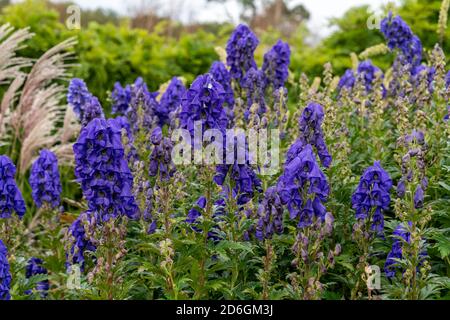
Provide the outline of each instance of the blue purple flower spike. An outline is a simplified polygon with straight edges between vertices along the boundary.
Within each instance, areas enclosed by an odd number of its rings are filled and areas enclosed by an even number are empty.
[[[11,218],[14,212],[20,219],[24,216],[26,209],[25,202],[15,180],[16,168],[12,162],[7,156],[1,155],[0,158],[0,218]]]
[[[121,129],[118,123],[113,119],[106,120],[97,118],[92,121],[82,130],[78,139],[74,146],[75,160],[75,175],[82,188],[84,195],[88,202],[89,209],[100,216],[100,221],[108,221],[109,219],[124,215],[132,219],[136,218],[137,208],[134,197],[132,193],[133,178],[127,163],[124,152],[124,148],[121,141]]]
[[[266,86],[271,86],[274,91],[284,86],[289,74],[290,55],[291,55],[290,49],[288,44],[278,39],[278,42],[264,55],[264,59],[262,67],[262,70],[265,76]]]
[[[279,178],[277,186],[277,191],[280,197],[282,204],[287,206],[291,219],[297,221],[299,229],[312,225],[314,218],[324,221],[327,211],[323,203],[327,200],[330,189],[326,178],[318,164],[312,146],[308,144],[304,145],[299,139],[289,149],[283,174]]]
[[[0,241],[0,300],[10,300],[11,298],[10,294],[11,282],[12,279],[10,271],[10,266],[8,260],[8,252],[6,247],[2,241],[1,239]]]
[[[48,273],[47,269],[43,267],[43,262],[41,259],[32,257],[29,261],[26,267],[26,278],[28,279],[34,276],[39,275],[47,275]],[[45,298],[47,297],[50,286],[49,280],[44,280],[37,283],[36,286],[35,290],[40,294],[41,298]],[[24,294],[31,294],[32,292],[31,290],[27,290]]]
[[[232,78],[237,80],[240,83],[247,72],[250,68],[257,69],[256,63],[254,59],[254,52],[259,43],[259,41],[254,33],[250,29],[248,26],[241,24],[236,27],[226,45],[227,59],[227,64],[230,68],[230,73]]]
[[[352,197],[352,205],[356,212],[356,219],[361,220],[365,220],[369,219],[371,223],[371,230],[379,234],[383,234],[384,224],[384,218],[383,211],[388,210],[390,203],[390,191],[392,187],[392,181],[389,175],[381,166],[380,162],[376,161],[373,166],[366,169],[361,177],[359,184]]]
[[[45,204],[54,209],[58,207],[60,203],[60,197],[62,190],[60,179],[60,175],[58,167],[58,161],[56,155],[50,151],[45,149],[40,151],[40,155],[32,166],[29,180],[32,191],[32,197],[38,208]]]

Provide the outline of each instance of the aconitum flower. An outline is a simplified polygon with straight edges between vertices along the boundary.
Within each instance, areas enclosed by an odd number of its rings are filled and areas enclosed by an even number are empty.
[[[263,73],[265,74],[266,84],[272,86],[273,90],[276,90],[284,86],[289,74],[290,54],[291,54],[290,49],[288,44],[278,39],[278,42],[264,55],[264,59],[263,63],[262,68]]]
[[[324,140],[324,135],[321,126],[323,121],[324,115],[323,107],[320,104],[312,102],[304,109],[300,118],[299,122],[300,132],[301,132],[300,139],[303,145],[310,144],[316,148],[321,162],[324,167],[329,167],[331,163],[332,158],[328,151],[326,144]]]
[[[170,124],[170,114],[176,110],[181,107],[181,100],[185,93],[186,89],[182,81],[175,77],[173,77],[166,90],[162,96],[159,104],[155,104],[156,108],[155,112],[159,120],[159,126],[164,126],[164,124]]]
[[[426,81],[427,83],[428,91],[431,93],[435,92],[434,91],[434,79],[436,74],[436,70],[434,66],[428,67],[422,64],[416,67],[415,67],[413,71],[412,72],[413,76],[412,78],[412,82],[415,87],[417,87],[420,85],[421,81]]]
[[[444,122],[448,122],[448,121],[450,118],[450,106],[447,106],[447,113],[444,117]]]
[[[281,234],[283,233],[283,207],[282,202],[277,192],[276,187],[269,187],[266,191],[263,199],[258,208],[258,221],[256,227],[256,238],[261,241],[265,239],[270,239],[274,233]]]
[[[194,128],[195,122],[200,122],[202,127],[202,132],[209,129],[226,130],[228,122],[228,120],[225,109],[223,107],[225,96],[225,91],[221,84],[215,80],[211,74],[205,74],[197,77],[182,99],[182,109],[180,115],[180,124],[183,129],[187,129],[194,137]]]
[[[422,45],[420,39],[415,35],[413,33],[408,25],[402,20],[400,16],[393,17],[391,12],[389,16],[381,21],[381,31],[387,41],[387,45],[391,50],[395,49],[399,49],[406,61],[414,67],[420,64],[422,57]]]
[[[209,71],[209,72],[215,80],[221,84],[225,92],[224,102],[228,107],[229,109],[233,109],[234,105],[234,94],[231,83],[231,76],[225,65],[219,61],[214,61]]]
[[[87,87],[85,82],[82,80],[77,78],[73,78],[70,83],[68,89],[67,100],[80,120],[83,118],[83,110],[84,106],[92,96]]]
[[[288,152],[287,159],[283,172],[278,181],[277,190],[283,205],[286,205],[291,219],[297,221],[299,229],[312,225],[314,217],[324,223],[327,212],[323,203],[327,200],[329,193],[329,186],[325,176],[317,163],[316,158],[311,145],[303,145],[301,141],[298,141],[293,144]]]
[[[48,273],[47,269],[43,267],[43,262],[41,259],[35,258],[34,257],[29,260],[27,265],[26,268],[26,278],[28,279],[34,276],[41,275],[47,275]],[[42,298],[43,298],[47,297],[49,288],[50,287],[49,282],[49,280],[44,280],[39,282],[38,282],[35,289],[39,292]],[[26,290],[25,294],[29,295],[33,292],[31,290]]]
[[[161,181],[168,181],[172,177],[176,170],[175,166],[172,160],[172,156],[173,144],[170,138],[163,137],[162,131],[160,127],[156,127],[151,134],[150,140],[153,146],[151,151],[150,160],[149,175],[152,177],[158,176]]]
[[[366,87],[366,92],[371,92],[372,90],[372,85],[375,79],[376,72],[377,73],[382,71],[378,68],[379,67],[374,66],[370,60],[367,60],[360,63],[357,70],[358,74],[362,76],[364,81],[365,89]]]
[[[62,191],[62,188],[60,180],[60,175],[58,167],[58,161],[56,155],[50,151],[45,149],[41,150],[39,158],[32,165],[29,181],[32,191],[32,197],[38,208],[42,207],[44,203],[49,205],[53,209],[59,206],[60,202],[60,195]]]
[[[87,99],[86,103],[83,107],[83,115],[81,121],[81,125],[84,127],[94,119],[99,118],[104,118],[104,113],[101,105],[97,97],[93,96],[92,96],[88,99]]]
[[[347,69],[344,74],[340,79],[338,85],[339,92],[343,88],[351,89],[353,88],[356,81],[356,79],[354,73],[352,69]]]
[[[134,136],[129,122],[127,117],[125,116],[119,116],[114,119],[119,128],[122,130],[122,139],[126,155],[126,157],[129,162],[129,163],[133,163],[138,160],[138,156],[136,148],[134,146]]]
[[[69,250],[67,266],[70,267],[70,265],[75,264],[79,265],[80,268],[83,272],[85,264],[85,254],[88,252],[96,252],[96,247],[87,234],[86,230],[90,228],[88,227],[96,224],[95,219],[93,213],[88,211],[81,214],[72,224],[69,228],[69,235],[72,239],[71,246]]]
[[[189,211],[186,220],[187,223],[191,224],[192,229],[195,231],[199,232],[202,230],[195,226],[198,224],[198,218],[202,215],[200,211],[205,209],[206,207],[207,201],[206,197],[202,196],[196,201],[196,202],[195,206],[190,210]]]
[[[249,202],[253,197],[255,191],[262,192],[261,181],[258,177],[253,169],[250,165],[250,155],[247,140],[243,146],[241,142],[243,139],[238,135],[225,136],[223,152],[223,158],[227,163],[216,165],[216,174],[214,178],[215,183],[220,186],[225,187],[225,181],[228,176],[233,187],[232,191],[233,197],[237,199],[237,205],[243,205]],[[227,139],[234,139],[234,143],[226,143]],[[229,159],[230,154],[232,155],[233,164]]]
[[[12,162],[7,156],[1,155],[0,158],[0,218],[10,218],[14,212],[21,218],[24,216],[26,209],[25,202],[19,189],[16,184],[15,180],[16,168]]]
[[[146,84],[140,76],[131,87],[131,92],[130,107],[127,113],[127,117],[132,128],[133,133],[137,132],[141,129],[147,132],[150,130],[157,121],[157,117],[155,111],[158,105],[156,98],[158,96],[158,92],[151,93],[149,92]]]
[[[448,71],[448,73],[446,75],[445,79],[446,87],[448,88],[450,85],[450,71]]]
[[[262,70],[253,68],[250,68],[242,80],[241,84],[246,93],[247,103],[248,108],[250,108],[253,104],[257,104],[259,106],[258,110],[258,114],[262,114],[266,111],[266,107],[264,91],[266,81],[265,76]],[[248,119],[249,113],[249,109],[244,113],[245,119]]]
[[[11,298],[10,293],[11,281],[12,279],[10,271],[10,267],[8,261],[8,254],[7,249],[1,239],[0,242],[0,300],[10,300]]]
[[[366,169],[361,177],[359,184],[352,197],[352,206],[356,211],[356,219],[361,220],[369,219],[371,222],[371,230],[381,234],[384,228],[384,220],[383,211],[388,209],[390,204],[390,191],[392,187],[392,181],[389,175],[381,166],[380,162],[376,161],[373,166]]]
[[[111,218],[115,218],[119,216],[124,215],[131,219],[135,218],[137,207],[135,200],[132,194],[133,178],[127,163],[124,152],[124,148],[121,141],[121,129],[117,122],[113,119],[106,120],[97,118],[90,122],[86,127],[82,129],[78,141],[74,144],[75,164],[75,176],[80,184],[84,195],[88,202],[89,209],[100,216],[102,221],[107,221]]]
[[[129,109],[129,107],[131,100],[131,88],[128,84],[124,89],[119,82],[115,82],[114,89],[111,94],[112,108],[112,114],[126,115]]]
[[[398,263],[395,259],[402,259],[402,240],[409,244],[410,240],[410,233],[408,232],[403,224],[399,224],[395,230],[394,229],[393,235],[397,238],[395,238],[393,243],[392,248],[387,257],[384,268],[387,278],[391,278],[395,277],[396,272],[396,268],[395,268]],[[409,226],[411,227],[413,223],[409,222]]]
[[[231,35],[226,47],[227,57],[227,64],[230,68],[231,77],[239,82],[242,80],[246,72],[251,68],[257,68],[254,58],[254,52],[259,43],[259,41],[255,35],[248,26],[241,24],[236,27],[236,28]]]

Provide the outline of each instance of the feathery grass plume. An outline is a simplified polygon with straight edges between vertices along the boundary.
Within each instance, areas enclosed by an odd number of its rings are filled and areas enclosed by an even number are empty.
[[[63,108],[60,104],[63,98],[64,86],[51,83],[56,80],[65,79],[68,75],[67,69],[72,66],[66,62],[72,57],[72,53],[66,51],[75,45],[75,39],[68,39],[47,51],[35,64],[28,75],[20,96],[16,109],[12,111],[11,118],[11,124],[15,132],[13,138],[21,143],[21,148],[19,162],[19,170],[22,174],[28,169],[36,152],[42,148],[51,147],[60,141],[59,130],[55,134],[56,127],[56,123],[61,120],[61,116]]]
[[[440,11],[439,16],[438,28],[437,32],[439,37],[440,44],[442,45],[444,41],[445,37],[445,33],[447,28],[448,15],[448,11],[450,6],[450,0],[443,0],[442,2]]]
[[[372,57],[386,54],[389,52],[389,48],[384,43],[380,43],[382,44],[375,45],[366,49],[362,52],[359,55],[359,59],[364,60],[366,60]]]
[[[8,84],[11,82],[9,87],[4,94],[0,106],[0,131],[2,141],[8,139],[3,135],[6,131],[5,124],[5,120],[8,116],[10,112],[9,109],[17,96],[17,92],[22,85],[25,79],[25,74],[20,70],[33,64],[30,59],[15,56],[17,51],[24,47],[22,43],[34,35],[26,29],[21,29],[16,31],[8,24],[0,26],[0,85]]]
[[[31,59],[16,56],[16,52],[24,47],[21,43],[31,38],[34,35],[27,29],[21,29],[16,31],[8,24],[0,26],[0,84],[8,83],[10,81],[16,78],[17,75],[21,73],[21,69],[28,66],[31,66]]]

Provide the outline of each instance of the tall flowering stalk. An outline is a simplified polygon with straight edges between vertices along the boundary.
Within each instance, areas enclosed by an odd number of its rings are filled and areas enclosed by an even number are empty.
[[[8,261],[8,253],[7,249],[1,239],[0,241],[0,300],[10,300],[11,298],[10,292],[11,284],[12,276],[11,278],[10,267]]]
[[[402,298],[417,300],[421,298],[422,290],[426,285],[428,273],[431,268],[426,258],[427,247],[425,240],[426,225],[430,220],[430,208],[425,207],[425,196],[429,183],[426,175],[427,165],[425,157],[429,148],[425,141],[425,137],[423,133],[414,129],[411,133],[403,136],[399,139],[398,144],[399,149],[406,153],[401,159],[402,176],[397,186],[397,194],[398,198],[395,204],[395,213],[402,223],[401,229],[394,232],[394,242],[392,250],[386,262],[386,273],[389,278],[393,278],[395,274],[394,268],[398,268],[403,269],[403,271],[400,283],[404,289]],[[402,240],[402,244],[400,247],[398,240]]]
[[[132,190],[133,186],[133,177],[126,161],[124,149],[121,140],[121,129],[118,123],[113,119],[107,120],[96,118],[83,128],[77,141],[74,146],[75,160],[75,175],[83,190],[83,194],[87,201],[89,209],[95,217],[100,238],[97,252],[100,252],[97,262],[97,268],[94,273],[98,275],[97,279],[102,285],[102,290],[105,290],[107,299],[112,299],[114,291],[112,285],[116,276],[114,268],[119,257],[123,257],[123,238],[125,234],[124,229],[128,218],[137,219],[138,209]],[[100,268],[101,261],[105,263],[104,269]],[[99,267],[103,272],[98,271]]]
[[[256,69],[257,67],[254,58],[254,52],[259,43],[259,41],[254,33],[250,29],[247,25],[239,24],[231,35],[226,47],[227,57],[227,64],[230,68],[231,77],[240,83],[243,79],[248,70],[252,68]]]
[[[340,253],[339,247],[325,255],[324,252],[327,248],[326,238],[332,233],[334,219],[331,213],[327,211],[323,203],[327,200],[329,192],[329,186],[326,178],[319,166],[311,145],[305,145],[299,140],[290,147],[287,156],[283,174],[279,177],[277,188],[282,204],[286,206],[289,212],[290,219],[296,223],[298,230],[292,250],[295,257],[291,263],[299,272],[290,275],[292,289],[298,298],[305,299],[319,299],[323,291],[323,287],[319,280],[325,271],[334,265],[334,256]]]
[[[384,229],[384,211],[388,210],[390,205],[390,191],[392,187],[392,181],[389,175],[381,166],[380,162],[376,161],[373,166],[366,169],[361,177],[360,181],[357,188],[352,196],[352,205],[355,212],[356,222],[353,227],[353,239],[356,243],[359,249],[359,259],[357,265],[357,278],[356,283],[352,291],[352,299],[358,298],[361,294],[361,281],[364,277],[366,269],[369,265],[370,256],[374,241],[377,236],[382,236]],[[369,288],[368,291],[369,298],[371,298],[371,292]]]
[[[257,223],[255,229],[255,235],[258,240],[264,242],[264,245],[266,254],[262,259],[263,269],[259,275],[259,278],[262,284],[262,289],[261,298],[266,301],[270,295],[270,282],[272,273],[276,260],[276,254],[272,242],[272,238],[274,234],[282,234],[284,229],[283,222],[283,207],[282,202],[278,193],[276,187],[269,187],[266,191],[262,200],[257,210]]]

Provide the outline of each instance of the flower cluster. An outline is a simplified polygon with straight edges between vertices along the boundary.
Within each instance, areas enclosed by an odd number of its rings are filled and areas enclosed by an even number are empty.
[[[75,162],[75,175],[82,188],[84,195],[88,202],[89,209],[95,213],[100,215],[102,221],[107,221],[111,218],[115,218],[119,216],[124,215],[132,219],[136,216],[137,206],[132,193],[133,179],[125,157],[124,150],[121,140],[121,129],[115,120],[95,119],[82,129],[78,141],[74,144]]]
[[[87,125],[91,121],[96,118],[104,118],[104,115],[102,107],[98,99],[89,92],[86,85],[83,80],[76,78],[71,80],[68,91],[67,99],[68,103],[72,106],[75,113],[80,120],[83,127]]]
[[[207,200],[205,196],[201,196],[196,202],[195,206],[191,209],[189,211],[186,220],[187,223],[191,224],[192,229],[196,231],[196,232],[200,232],[201,230],[196,226],[198,223],[198,218],[202,215],[201,211],[205,209],[207,204]]]
[[[209,72],[216,81],[221,84],[225,92],[224,101],[225,105],[231,110],[234,106],[234,94],[231,83],[231,76],[225,65],[219,61],[215,61],[211,66]]]
[[[314,216],[318,220],[324,221],[327,212],[323,203],[327,200],[330,189],[326,178],[318,164],[311,145],[304,145],[299,139],[289,149],[284,170],[278,181],[277,188],[282,204],[287,206],[291,219],[298,221],[298,227],[303,228],[312,225]]]
[[[155,113],[158,118],[159,122],[159,126],[164,126],[164,124],[170,124],[170,115],[178,109],[181,105],[181,100],[186,91],[186,89],[182,81],[175,76],[170,82],[167,88],[156,107]]]
[[[16,168],[12,162],[7,156],[1,155],[0,158],[0,218],[10,218],[14,212],[21,218],[24,216],[26,209],[25,202],[19,189],[16,184],[15,180]]]
[[[256,226],[256,230],[255,234],[257,239],[261,241],[265,239],[270,239],[274,233],[281,234],[283,233],[283,206],[280,198],[277,191],[276,187],[269,187],[266,191],[263,199],[258,208],[258,221]]]
[[[360,63],[357,70],[359,75],[363,76],[363,82],[365,86],[366,90],[366,92],[371,92],[372,90],[372,85],[375,79],[376,72],[377,73],[382,71],[378,68],[379,67],[374,66],[370,60],[367,60]]]
[[[187,91],[182,100],[182,109],[179,116],[180,118],[180,124],[183,129],[187,129],[194,137],[194,128],[195,122],[199,121],[202,126],[202,132],[208,129],[214,129],[223,130],[227,129],[228,119],[225,109],[223,107],[225,96],[225,91],[222,85],[214,79],[211,74],[206,74],[198,76]]]
[[[413,33],[408,25],[402,20],[400,16],[393,17],[391,12],[389,16],[381,21],[381,31],[386,39],[388,47],[392,50],[395,49],[399,49],[405,59],[413,68],[421,64],[422,56],[422,45],[420,39]]]
[[[357,77],[360,77],[365,87],[367,93],[371,92],[373,88],[372,87],[374,81],[378,72],[381,72],[381,69],[372,64],[371,60],[366,60],[359,63],[356,74],[352,69],[347,69],[346,71],[339,81],[338,86],[339,92],[343,88],[352,89],[356,82]],[[385,90],[383,86],[383,91]]]
[[[399,144],[404,146],[407,150],[406,154],[402,158],[402,177],[397,186],[397,195],[401,198],[405,197],[407,184],[416,181],[418,182],[415,188],[413,200],[415,208],[418,209],[423,207],[424,197],[424,192],[428,186],[428,180],[425,174],[425,157],[428,147],[425,142],[424,134],[420,131],[413,130],[412,133],[405,136],[399,140]],[[411,161],[414,157],[415,161]]]
[[[250,68],[242,80],[241,87],[245,89],[248,109],[244,112],[244,115],[247,120],[250,114],[250,109],[254,103],[258,105],[257,113],[261,115],[266,111],[265,94],[265,85],[266,81],[265,76],[262,70],[253,68]]]
[[[126,115],[129,109],[129,107],[131,100],[131,88],[128,84],[124,89],[119,82],[115,82],[114,88],[111,94],[112,108],[112,114]]]
[[[251,68],[257,68],[254,58],[254,52],[259,43],[259,41],[254,33],[250,29],[247,25],[240,24],[233,32],[226,45],[227,59],[227,64],[230,68],[231,77],[239,82],[242,80],[246,72]]]
[[[148,89],[146,84],[140,76],[131,87],[130,107],[127,113],[127,117],[132,128],[132,132],[135,133],[140,129],[142,129],[146,132],[150,131],[153,126],[157,121],[157,117],[155,113],[157,105],[156,97],[158,96],[158,92],[151,93]]]
[[[267,86],[271,86],[275,90],[279,89],[280,87],[284,87],[286,81],[288,77],[289,72],[290,56],[291,52],[288,44],[278,39],[278,42],[264,55],[264,59],[262,67],[262,70],[265,76]]]
[[[168,181],[172,177],[176,170],[175,166],[172,160],[172,155],[173,145],[172,141],[168,138],[163,136],[162,131],[160,127],[157,127],[152,131],[150,140],[153,146],[150,156],[150,160],[149,175],[152,177],[158,176],[161,181]]]
[[[232,187],[231,191],[233,195],[237,200],[237,205],[243,205],[249,202],[253,197],[255,191],[262,192],[261,187],[261,181],[258,177],[253,169],[250,165],[251,156],[249,152],[248,141],[239,134],[232,134],[227,132],[225,139],[223,150],[223,159],[227,159],[227,164],[220,164],[216,166],[216,174],[214,177],[214,182],[220,186],[224,187],[227,176],[229,177],[229,183]],[[231,165],[228,161],[229,155],[233,155],[233,162]],[[233,143],[230,143],[229,139],[234,139]],[[241,141],[245,141],[245,145],[242,145]]]
[[[91,97],[91,94],[88,89],[85,82],[83,80],[76,78],[71,80],[68,88],[67,101],[72,107],[75,113],[79,119],[83,118],[84,107],[88,101]]]
[[[373,166],[366,169],[361,177],[360,181],[357,188],[352,196],[352,206],[356,213],[356,220],[367,220],[371,221],[371,230],[377,233],[382,234],[384,227],[384,220],[383,211],[388,209],[390,204],[390,191],[392,187],[392,181],[389,175],[381,166],[380,162],[376,161]]]
[[[11,278],[10,267],[8,261],[8,254],[7,249],[2,241],[0,239],[0,300],[10,300],[11,296],[10,295],[10,291],[12,276]]]
[[[329,167],[331,163],[332,158],[328,151],[326,144],[324,140],[324,135],[321,126],[323,121],[324,115],[323,107],[320,104],[312,102],[304,109],[299,120],[300,133],[301,131],[300,139],[303,145],[309,144],[315,147],[316,149],[322,164],[325,167]]]
[[[343,88],[352,89],[354,86],[356,81],[354,73],[352,69],[347,69],[344,74],[340,79],[338,83],[338,88],[340,92],[342,89]]]
[[[26,268],[26,278],[28,279],[34,276],[39,275],[47,275],[48,273],[47,269],[43,267],[43,262],[41,259],[35,258],[34,257],[29,260],[27,265]],[[50,287],[49,282],[49,280],[44,280],[37,283],[36,288],[37,292],[39,292],[42,298],[43,298],[47,297],[49,288]],[[30,295],[32,292],[31,290],[28,290],[24,293]]]
[[[89,229],[94,227],[96,223],[95,215],[88,211],[81,214],[72,224],[69,228],[68,232],[71,239],[71,246],[68,252],[68,256],[67,267],[70,267],[70,265],[75,264],[79,265],[80,269],[84,271],[85,261],[85,256],[86,252],[96,252],[96,247],[89,234],[93,232]]]
[[[60,204],[60,197],[62,190],[60,179],[60,175],[58,167],[58,161],[56,156],[53,152],[43,149],[45,150],[41,150],[39,158],[33,163],[31,170],[29,181],[32,191],[32,197],[38,208],[42,207],[43,204],[47,204],[54,209]]]

